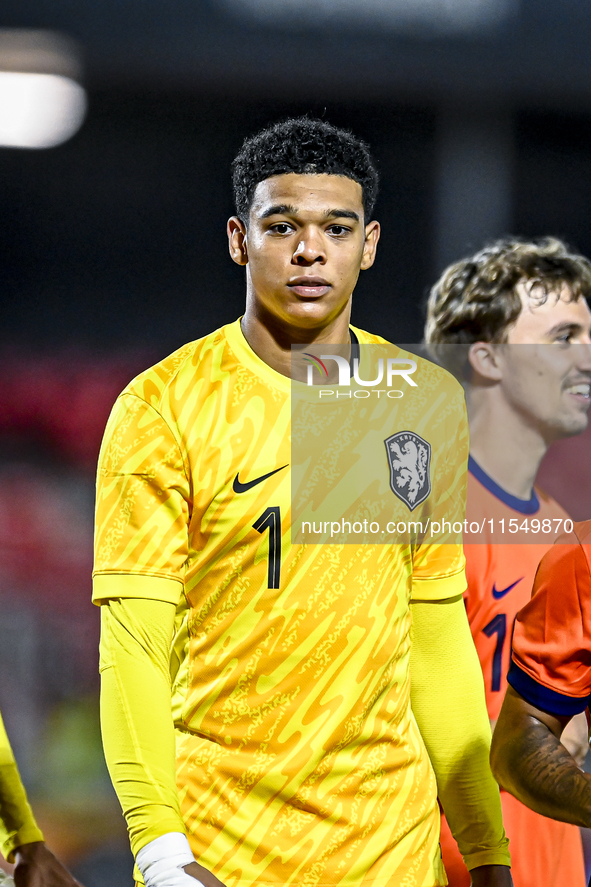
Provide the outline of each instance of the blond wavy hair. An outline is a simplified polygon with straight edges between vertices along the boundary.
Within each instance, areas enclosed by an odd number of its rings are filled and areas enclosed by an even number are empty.
[[[583,256],[575,253],[561,240],[551,237],[529,241],[508,237],[491,243],[479,252],[448,267],[432,288],[428,297],[425,341],[430,344],[470,344],[477,341],[500,343],[506,341],[508,331],[521,312],[522,302],[516,287],[521,282],[533,284],[530,293],[541,305],[551,293],[558,294],[565,285],[573,301],[591,296],[591,262]]]
[[[583,256],[573,252],[560,239],[549,237],[529,241],[508,237],[491,243],[474,255],[448,267],[432,288],[428,297],[425,339],[431,356],[463,382],[470,377],[468,354],[470,344],[480,341],[495,343],[506,343],[509,330],[522,311],[522,299],[516,287],[521,283],[528,284],[530,298],[542,305],[551,294],[558,295],[566,286],[568,298],[573,301],[591,296],[591,262]]]

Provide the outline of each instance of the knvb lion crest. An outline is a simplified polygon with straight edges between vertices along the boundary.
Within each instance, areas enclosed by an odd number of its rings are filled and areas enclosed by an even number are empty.
[[[414,432],[402,431],[391,436],[384,441],[386,447],[390,469],[390,486],[395,495],[405,502],[411,512],[428,497],[431,491],[430,470],[431,445]]]

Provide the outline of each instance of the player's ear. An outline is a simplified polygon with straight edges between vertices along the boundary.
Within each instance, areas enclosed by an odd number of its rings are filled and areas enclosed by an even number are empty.
[[[499,381],[502,377],[502,371],[498,359],[498,346],[492,343],[484,342],[476,342],[471,345],[468,352],[468,358],[472,371],[483,380],[487,380],[491,382]]]
[[[232,260],[240,265],[244,265],[248,264],[247,240],[247,233],[246,226],[236,215],[228,219],[227,230],[229,250]]]
[[[379,222],[372,221],[365,226],[365,237],[361,265],[361,270],[365,270],[371,267],[375,260],[376,251],[381,231]]]

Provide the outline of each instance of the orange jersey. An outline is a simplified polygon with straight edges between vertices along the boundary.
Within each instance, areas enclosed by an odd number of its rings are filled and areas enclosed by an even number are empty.
[[[591,520],[574,524],[573,532],[562,536],[543,558],[536,576],[532,600],[519,612],[516,619],[509,682],[531,704],[554,715],[573,715],[586,710],[591,702]]]
[[[536,488],[530,500],[520,500],[506,493],[471,458],[469,462],[467,521],[478,523],[484,542],[465,544],[467,583],[465,598],[468,617],[484,676],[489,718],[497,720],[505,693],[510,658],[512,626],[517,613],[530,599],[538,565],[568,518],[561,506]],[[576,887],[585,887],[585,874],[580,833],[576,827],[540,816],[502,790],[503,819],[512,857],[512,875],[515,887],[556,887],[558,883]],[[443,860],[451,887],[469,887],[471,880],[446,821],[442,818],[441,844]],[[541,532],[531,532],[531,519],[540,521]],[[525,528],[516,534],[509,531],[516,526]],[[474,531],[465,537],[474,538]],[[538,837],[532,842],[533,833]]]
[[[95,601],[112,594],[114,577],[119,577],[120,597],[145,596],[150,583],[177,606],[177,634],[172,649],[173,712],[177,729],[177,787],[189,841],[197,859],[230,887],[257,885],[359,885],[429,887],[445,883],[438,846],[439,820],[434,773],[410,706],[410,599],[445,599],[463,592],[465,585],[462,546],[429,544],[294,544],[291,537],[291,381],[265,364],[249,347],[237,322],[189,345],[136,378],[120,396],[109,422],[101,452],[97,501]],[[416,395],[391,402],[385,433],[376,436],[371,465],[378,466],[383,492],[395,502],[384,439],[401,429],[428,442],[431,449],[432,492],[414,513],[421,518],[444,504],[451,519],[463,519],[467,446],[464,395],[458,383],[436,365],[418,358]],[[383,341],[358,331],[362,345]]]
[[[468,618],[484,676],[488,712],[491,720],[498,718],[507,684],[506,676],[509,666],[512,628],[516,613],[530,600],[535,575],[539,562],[563,528],[568,516],[559,504],[535,488],[531,500],[520,500],[504,491],[470,458],[468,479],[467,522],[484,528],[484,532],[477,537],[484,541],[465,544],[467,584],[465,597]],[[534,518],[551,532],[519,532],[519,542],[513,542],[517,535],[510,533],[511,521],[516,521],[518,526],[529,526]],[[471,533],[464,538],[471,539],[475,535]]]
[[[513,650],[508,681],[528,702],[540,709],[556,715],[575,715],[585,710],[591,701],[591,520],[574,525],[573,532],[562,536],[543,557],[536,575],[532,598],[516,616],[513,640]],[[574,826],[537,817],[555,830],[562,829],[571,849],[563,859],[564,864],[551,884],[583,885],[585,880],[581,862],[581,851],[575,839],[581,840],[579,832]],[[550,842],[545,825],[541,832],[536,826],[536,846],[540,846],[545,859],[549,849],[559,853],[560,845],[556,838]],[[551,856],[544,872],[556,871]],[[518,801],[512,799],[513,807],[521,807]],[[537,815],[529,810],[529,818]]]

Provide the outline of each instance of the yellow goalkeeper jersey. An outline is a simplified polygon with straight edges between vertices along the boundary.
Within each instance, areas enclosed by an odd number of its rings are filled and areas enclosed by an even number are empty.
[[[257,885],[376,885],[429,887],[446,883],[438,848],[439,818],[434,775],[409,704],[410,599],[443,599],[462,593],[465,587],[461,546],[429,544],[292,544],[290,505],[290,380],[270,368],[251,350],[236,322],[184,347],[132,381],[118,399],[109,420],[100,457],[96,523],[95,602],[112,596],[116,576],[118,597],[152,597],[177,604],[177,632],[171,651],[174,717],[177,730],[177,786],[189,841],[198,861],[230,887]],[[394,490],[393,465],[383,445],[398,433],[397,452],[404,452],[405,441],[419,439],[430,448],[429,476],[420,493],[431,510],[446,498],[450,519],[462,520],[468,442],[462,389],[449,374],[418,357],[414,398],[393,400],[389,428],[380,453],[386,485]],[[385,340],[356,330],[361,345]]]

